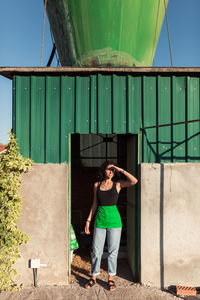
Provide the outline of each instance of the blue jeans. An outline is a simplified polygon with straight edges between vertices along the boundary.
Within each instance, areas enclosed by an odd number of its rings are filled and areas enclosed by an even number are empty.
[[[108,255],[108,274],[113,276],[116,275],[117,265],[117,260],[120,243],[121,235],[122,228],[100,228],[94,227],[93,243],[92,250],[92,272],[91,270],[92,276],[97,276],[100,272],[101,257],[102,257],[104,247],[106,235],[107,235]]]

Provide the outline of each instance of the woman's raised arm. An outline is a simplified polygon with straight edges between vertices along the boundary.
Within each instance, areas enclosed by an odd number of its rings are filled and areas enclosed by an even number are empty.
[[[128,180],[127,181],[123,180],[119,180],[120,186],[120,188],[125,188],[133,186],[138,182],[137,178],[132,175],[132,174],[125,170],[117,166],[113,165],[108,165],[107,169],[108,168],[113,168],[116,172],[120,172],[125,175]]]

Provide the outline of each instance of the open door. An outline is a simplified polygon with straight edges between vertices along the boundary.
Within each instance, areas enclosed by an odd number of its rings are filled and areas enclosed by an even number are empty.
[[[137,185],[133,188],[127,189],[127,258],[133,275],[134,281],[139,281],[139,205],[137,197],[137,191],[138,187]],[[137,154],[138,136],[136,135],[129,135],[127,139],[127,171],[137,176],[137,162],[138,152]]]

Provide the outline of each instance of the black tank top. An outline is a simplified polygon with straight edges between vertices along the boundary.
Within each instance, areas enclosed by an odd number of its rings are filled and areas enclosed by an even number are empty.
[[[113,182],[113,185],[111,189],[107,190],[100,190],[100,187],[101,183],[98,185],[97,190],[97,197],[98,205],[101,206],[112,206],[117,205],[117,203],[119,195],[116,188],[116,182]]]

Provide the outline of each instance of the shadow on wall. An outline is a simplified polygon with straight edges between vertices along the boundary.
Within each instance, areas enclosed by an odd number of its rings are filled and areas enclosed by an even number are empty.
[[[200,137],[200,131],[182,140],[178,141],[172,138],[173,134],[171,128],[171,132],[167,138],[163,141],[159,137],[158,132],[156,128],[148,130],[143,130],[142,141],[142,162],[153,162],[157,163],[164,162],[181,162],[185,161],[186,162],[190,161],[195,162],[200,162],[200,141],[199,143]],[[186,132],[187,134],[187,129],[185,129],[184,136]]]
[[[200,260],[199,248],[200,246],[199,233],[200,221],[199,217],[200,211],[199,195],[200,195],[199,185],[200,163],[164,163],[160,164],[142,163],[141,166],[141,280],[142,284],[147,284],[159,287],[163,289],[170,285],[199,286],[199,276],[200,272],[199,268]]]
[[[163,218],[164,214],[164,166],[165,165],[161,164],[160,175],[160,283],[161,289],[164,289],[164,229],[163,231],[164,226],[164,222]]]

